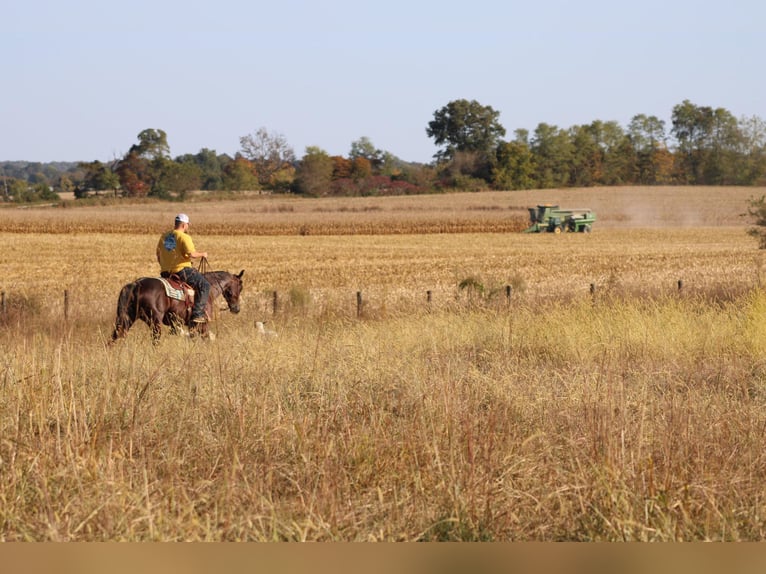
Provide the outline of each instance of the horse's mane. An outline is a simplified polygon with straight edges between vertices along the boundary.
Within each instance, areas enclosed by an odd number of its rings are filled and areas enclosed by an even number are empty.
[[[229,282],[235,276],[230,273],[231,272],[223,271],[204,272],[203,275],[211,285],[212,292],[214,296],[222,293],[224,289],[223,284]]]
[[[231,275],[231,273],[224,271],[213,271],[211,272],[207,272],[203,273],[203,274],[209,282],[216,281],[216,280],[220,281],[226,279],[228,279]]]

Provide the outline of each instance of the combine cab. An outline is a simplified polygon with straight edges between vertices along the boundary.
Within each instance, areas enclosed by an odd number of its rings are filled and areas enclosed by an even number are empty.
[[[535,208],[529,208],[530,216],[530,227],[523,231],[527,233],[550,232],[556,233],[567,232],[578,232],[589,233],[596,218],[595,213],[589,209],[561,209],[558,205],[539,205]]]

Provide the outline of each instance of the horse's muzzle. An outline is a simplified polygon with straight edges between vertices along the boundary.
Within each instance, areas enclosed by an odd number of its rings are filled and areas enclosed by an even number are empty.
[[[240,312],[240,308],[238,304],[236,305],[230,305],[229,308],[230,312],[236,314]]]

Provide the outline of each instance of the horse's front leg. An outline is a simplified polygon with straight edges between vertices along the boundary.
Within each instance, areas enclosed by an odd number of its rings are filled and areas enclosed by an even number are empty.
[[[158,344],[161,336],[161,332],[162,324],[160,320],[156,317],[152,317],[150,323],[152,342],[154,345]]]

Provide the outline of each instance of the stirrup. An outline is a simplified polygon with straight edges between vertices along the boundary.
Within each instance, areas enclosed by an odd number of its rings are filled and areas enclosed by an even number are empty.
[[[193,317],[192,319],[192,323],[198,324],[202,324],[207,322],[207,321],[206,317],[202,316],[198,316],[200,317]]]

